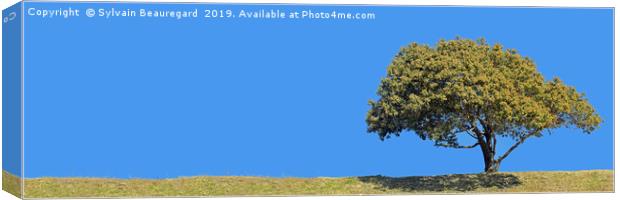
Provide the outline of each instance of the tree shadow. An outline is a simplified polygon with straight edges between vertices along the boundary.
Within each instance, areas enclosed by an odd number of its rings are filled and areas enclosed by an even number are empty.
[[[508,188],[520,185],[522,183],[519,178],[511,174],[499,173],[493,173],[489,174],[458,174],[452,175],[430,176],[393,177],[379,176],[370,176],[358,177],[359,180],[366,183],[371,183],[379,186],[379,189],[394,189],[406,192],[419,192],[430,191],[434,192],[449,191],[460,191],[462,192],[475,190],[479,188],[489,188],[494,187],[502,189],[503,188]]]

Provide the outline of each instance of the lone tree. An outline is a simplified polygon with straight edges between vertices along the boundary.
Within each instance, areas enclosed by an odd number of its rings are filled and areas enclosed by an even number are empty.
[[[428,139],[434,141],[436,146],[455,148],[473,148],[477,146],[482,150],[485,172],[496,172],[505,158],[527,139],[531,137],[542,137],[543,131],[561,127],[575,127],[588,134],[595,130],[602,120],[581,92],[577,92],[574,87],[567,86],[558,77],[546,82],[530,58],[521,56],[513,49],[504,49],[500,44],[490,45],[483,39],[475,41],[467,39],[457,38],[449,41],[441,40],[434,47],[413,43],[401,49],[387,69],[387,76],[383,78],[378,89],[379,100],[369,102],[371,107],[366,118],[369,133],[377,133],[382,141],[392,135],[399,136],[402,132],[411,131],[424,140]],[[496,152],[497,137],[508,137],[516,142],[502,154]],[[459,142],[460,135],[473,137],[474,144],[463,145]]]

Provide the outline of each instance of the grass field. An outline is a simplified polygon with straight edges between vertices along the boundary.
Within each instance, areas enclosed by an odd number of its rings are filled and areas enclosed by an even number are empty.
[[[613,170],[589,170],[587,171],[521,172],[513,173],[477,174],[464,174],[433,176],[392,177],[378,176],[331,178],[282,178],[235,176],[207,176],[185,177],[170,179],[119,179],[97,178],[37,178],[25,180],[25,197],[30,198],[79,197],[145,197],[178,196],[275,196],[302,195],[344,195],[389,194],[466,193],[516,193],[563,192],[613,192]],[[3,171],[3,189],[10,191],[19,191],[19,185],[15,185],[15,177]]]
[[[18,176],[13,175],[3,170],[2,173],[2,189],[7,192],[18,197],[21,197],[20,192],[21,194],[21,181]]]

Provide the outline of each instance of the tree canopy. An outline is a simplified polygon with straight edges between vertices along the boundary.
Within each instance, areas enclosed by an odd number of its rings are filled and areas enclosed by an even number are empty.
[[[502,160],[529,137],[542,137],[543,131],[560,127],[575,127],[589,134],[599,126],[601,119],[583,93],[578,92],[574,87],[567,86],[557,77],[547,81],[538,70],[532,59],[519,55],[515,49],[506,49],[500,44],[488,45],[484,39],[474,40],[457,38],[453,40],[441,40],[433,47],[424,44],[412,43],[400,50],[387,69],[387,75],[382,79],[377,92],[379,99],[375,101],[371,100],[366,120],[369,132],[378,134],[381,140],[408,131],[415,133],[422,139],[435,141],[436,146],[459,148],[472,148],[480,145],[485,161],[485,171],[490,172],[497,171]],[[516,142],[503,154],[495,154],[497,136],[513,138]],[[475,139],[476,143],[468,145],[460,144],[457,135],[466,134]]]

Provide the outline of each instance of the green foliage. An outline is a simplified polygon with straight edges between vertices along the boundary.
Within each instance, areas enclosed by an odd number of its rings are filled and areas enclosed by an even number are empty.
[[[412,131],[423,139],[435,140],[437,146],[454,147],[465,147],[458,144],[457,134],[468,134],[479,142],[470,147],[479,145],[495,153],[495,136],[514,138],[519,144],[531,136],[541,137],[544,130],[562,127],[576,127],[587,133],[594,131],[601,123],[601,119],[582,93],[577,92],[575,88],[565,85],[558,77],[546,82],[531,58],[520,56],[515,49],[504,49],[501,44],[488,45],[483,38],[477,41],[458,38],[454,40],[440,40],[435,47],[413,43],[401,49],[387,69],[387,76],[382,79],[377,93],[381,99],[369,102],[371,107],[367,115],[368,131],[379,135],[382,140],[406,131]]]

